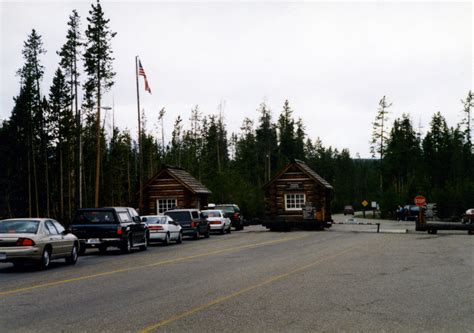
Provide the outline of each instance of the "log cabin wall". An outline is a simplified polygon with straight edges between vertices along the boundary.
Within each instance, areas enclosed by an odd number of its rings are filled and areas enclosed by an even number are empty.
[[[331,209],[332,187],[325,181],[317,175],[314,171],[308,172],[309,168],[302,162],[298,161],[287,166],[284,171],[266,185],[264,202],[265,204],[265,212],[266,218],[273,220],[277,219],[294,220],[303,220],[302,209],[291,207],[293,201],[296,204],[301,203],[304,195],[304,202],[309,202],[316,208],[317,214],[317,218],[323,220],[331,220]],[[288,207],[286,200],[287,195],[289,197]]]
[[[150,215],[162,213],[164,209],[172,209],[175,204],[177,208],[194,208],[201,209],[207,205],[208,200],[207,198],[210,193],[195,193],[190,189],[198,183],[193,177],[191,185],[185,182],[191,180],[190,175],[186,173],[181,169],[171,169],[171,170],[164,168],[159,173],[149,180],[144,189],[144,213],[141,215]],[[184,180],[176,176],[177,172],[180,176],[185,175]],[[199,183],[199,186],[205,187]],[[159,203],[161,203],[161,207],[159,207]],[[158,210],[161,208],[161,212]]]

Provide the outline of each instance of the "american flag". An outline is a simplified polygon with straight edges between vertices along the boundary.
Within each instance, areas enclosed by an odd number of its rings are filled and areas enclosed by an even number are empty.
[[[145,85],[145,91],[148,91],[151,95],[151,89],[148,83],[147,77],[143,68],[140,59],[139,61],[139,65],[138,74],[144,77]]]

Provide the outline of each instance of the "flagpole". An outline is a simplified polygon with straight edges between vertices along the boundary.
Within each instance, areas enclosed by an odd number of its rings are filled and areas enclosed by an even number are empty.
[[[142,156],[141,133],[141,126],[140,103],[139,89],[138,68],[138,56],[136,56],[135,59],[135,64],[136,80],[137,100],[138,122],[138,141],[139,167],[139,171],[138,169],[139,177],[139,213],[140,215],[144,214],[143,210],[143,206],[142,183]]]

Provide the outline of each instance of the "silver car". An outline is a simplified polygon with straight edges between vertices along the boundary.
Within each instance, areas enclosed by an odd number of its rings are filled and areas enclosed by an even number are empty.
[[[64,227],[54,219],[46,218],[20,218],[12,219],[0,220],[0,262],[10,262],[19,267],[25,263],[32,262],[36,263],[40,269],[45,269],[49,267],[51,260],[56,259],[64,258],[67,264],[74,265],[77,260],[79,247],[79,243],[77,237],[66,231]]]

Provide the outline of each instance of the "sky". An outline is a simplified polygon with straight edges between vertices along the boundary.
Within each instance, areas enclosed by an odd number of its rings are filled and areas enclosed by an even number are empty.
[[[175,119],[180,115],[188,129],[191,111],[197,104],[204,115],[218,114],[221,109],[229,133],[238,132],[246,116],[258,123],[258,107],[264,101],[271,110],[275,122],[287,98],[295,119],[302,118],[307,136],[313,140],[319,137],[326,148],[349,149],[351,156],[369,157],[372,126],[380,99],[384,96],[392,105],[389,109],[389,124],[404,113],[409,114],[416,129],[426,134],[433,113],[440,111],[446,118],[449,126],[456,126],[463,118],[461,101],[473,87],[473,2],[382,1],[346,2],[324,1],[289,2],[199,1],[102,1],[102,6],[111,29],[118,33],[112,41],[114,56],[115,84],[103,99],[102,105],[113,107],[113,111],[106,112],[105,125],[110,128],[113,118],[117,127],[130,130],[135,138],[137,130],[137,108],[135,70],[135,56],[139,55],[153,94],[145,93],[143,80],[140,81],[140,103],[145,113],[148,131],[161,138],[158,113],[164,107],[165,142],[170,139]],[[0,119],[8,119],[19,91],[19,78],[14,74],[24,63],[21,53],[24,43],[33,28],[41,35],[47,53],[40,59],[46,69],[42,84],[42,93],[47,94],[59,62],[56,52],[64,44],[69,16],[74,8],[78,11],[85,30],[92,1],[0,1]]]

